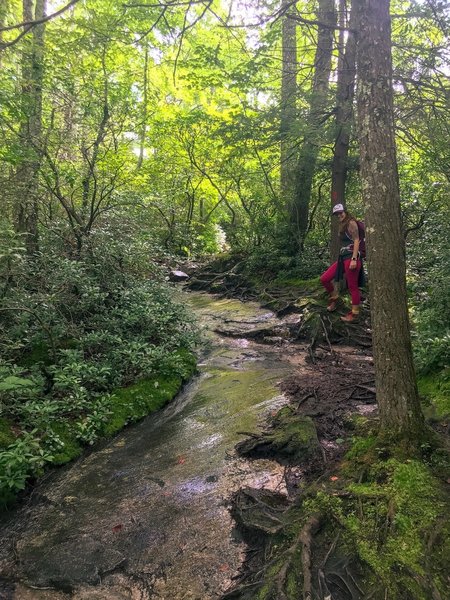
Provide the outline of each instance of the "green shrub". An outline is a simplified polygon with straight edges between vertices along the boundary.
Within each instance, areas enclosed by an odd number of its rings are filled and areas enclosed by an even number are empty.
[[[51,462],[53,457],[45,448],[38,434],[37,430],[32,430],[31,432],[25,433],[18,438],[4,450],[0,451],[0,497],[4,491],[17,492],[23,490],[30,475],[37,475],[41,473],[45,464]]]
[[[83,444],[93,444],[100,436],[114,432],[128,422],[138,419],[159,407],[174,396],[184,379],[192,373],[192,350],[197,342],[195,322],[184,306],[174,301],[172,290],[165,281],[160,267],[148,259],[149,246],[139,240],[126,239],[105,229],[88,240],[82,255],[73,257],[50,251],[48,240],[43,240],[44,252],[33,259],[22,259],[13,286],[5,287],[0,312],[0,416],[8,423],[14,424],[20,436],[10,439],[10,425],[0,439],[0,485],[5,497],[24,488],[28,479],[39,474],[47,463],[60,464],[78,455]],[[150,381],[156,393],[137,402],[131,397],[119,403],[116,391],[137,381]],[[0,258],[0,286],[2,276]]]

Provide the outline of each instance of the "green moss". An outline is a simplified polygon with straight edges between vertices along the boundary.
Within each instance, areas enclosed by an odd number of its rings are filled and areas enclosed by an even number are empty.
[[[441,517],[446,514],[446,509],[438,480],[435,479],[427,466],[419,461],[411,460],[402,463],[394,458],[384,462],[380,461],[371,465],[367,481],[363,483],[350,483],[346,488],[355,499],[355,503],[346,507],[342,522],[356,547],[360,558],[367,563],[391,591],[393,598],[401,597],[401,590],[408,590],[413,599],[427,598],[425,590],[417,588],[416,578],[429,577],[431,570],[435,571],[435,586],[442,582],[446,568],[437,558],[437,554],[443,555],[441,541],[433,548],[435,552],[433,559],[427,543]],[[358,440],[352,451],[353,457],[366,456],[371,447],[373,440],[363,445],[363,440]]]
[[[51,422],[50,427],[51,431],[56,435],[63,444],[63,448],[59,451],[53,454],[54,457],[52,463],[57,465],[61,465],[71,461],[81,455],[83,449],[79,441],[77,440],[75,432],[69,423],[65,422]]]
[[[423,376],[418,379],[418,387],[420,395],[426,398],[431,404],[431,408],[425,407],[424,408],[427,417],[435,417],[439,419],[450,416],[450,376],[449,369],[438,374],[431,374]]]
[[[285,278],[281,277],[275,280],[275,285],[280,284],[290,286],[304,290],[311,290],[321,289],[320,280],[318,276],[314,278],[305,280],[303,279],[293,277],[289,277]]]
[[[352,478],[357,471],[371,466],[379,457],[378,438],[374,435],[369,435],[365,437],[359,437],[355,436],[352,440],[352,444],[351,447],[345,456],[342,468],[343,474]]]
[[[7,419],[3,418],[0,418],[0,449],[6,448],[15,441],[15,437],[12,431],[12,427],[13,423]]]
[[[172,400],[181,388],[183,381],[189,379],[196,370],[196,360],[192,353],[182,349],[177,354],[182,363],[183,378],[179,375],[166,375],[142,380],[126,388],[121,388],[114,391],[111,397],[111,415],[101,430],[101,434],[108,436],[117,432],[130,422],[134,422],[159,409]]]
[[[256,596],[257,600],[269,600],[273,598],[273,593],[275,590],[275,585],[276,579],[283,564],[283,561],[277,561],[267,569],[265,573],[264,582],[262,586],[258,591]]]
[[[303,460],[308,456],[313,456],[317,454],[318,448],[317,432],[313,420],[309,417],[296,415],[290,406],[286,406],[281,409],[275,418],[276,426],[273,433],[272,442],[279,451],[282,456],[287,456],[299,460]]]
[[[300,570],[295,569],[291,569],[287,575],[286,590],[288,598],[299,598],[301,593],[302,588],[301,585],[301,581],[298,575]],[[300,556],[296,557],[296,563],[298,559],[298,565],[302,561]]]
[[[176,395],[180,388],[182,383],[182,378],[178,376],[171,378],[154,378],[143,380],[126,388],[119,389],[114,392],[111,398],[111,405],[112,415],[102,429],[102,434],[107,435],[112,435],[129,423],[134,422],[142,418],[148,414],[161,408]]]

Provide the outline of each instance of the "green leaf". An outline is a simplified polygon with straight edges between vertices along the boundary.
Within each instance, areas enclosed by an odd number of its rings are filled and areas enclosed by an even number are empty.
[[[9,376],[3,380],[0,384],[0,391],[12,391],[18,389],[35,387],[35,382],[29,379],[26,379],[14,376]]]

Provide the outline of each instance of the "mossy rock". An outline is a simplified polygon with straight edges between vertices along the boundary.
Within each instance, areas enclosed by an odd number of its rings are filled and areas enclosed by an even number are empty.
[[[165,377],[153,378],[140,381],[126,388],[119,389],[114,392],[111,399],[111,409],[112,413],[110,417],[103,427],[101,433],[107,436],[113,435],[129,423],[137,421],[149,414],[161,408],[173,398],[181,388],[182,382],[182,378],[178,376],[174,377]]]
[[[275,458],[284,464],[296,465],[321,459],[322,455],[316,429],[313,421],[310,417],[297,415],[291,407],[284,407],[278,412],[273,421],[271,430],[251,437],[237,444],[236,449],[241,455],[256,458],[266,457]]]
[[[111,403],[111,416],[102,428],[101,433],[106,436],[113,435],[129,423],[138,421],[149,414],[158,410],[174,398],[181,388],[184,381],[188,380],[196,371],[196,357],[191,353],[181,348],[177,353],[183,362],[184,376],[176,375],[163,375],[139,381],[132,385],[125,388],[119,388],[112,394]]]

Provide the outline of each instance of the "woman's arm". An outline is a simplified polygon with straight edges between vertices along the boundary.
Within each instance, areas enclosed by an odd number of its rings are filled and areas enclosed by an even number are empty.
[[[348,229],[349,235],[353,241],[353,249],[350,267],[350,269],[356,268],[360,242],[358,226],[355,220],[351,220],[348,225]]]

